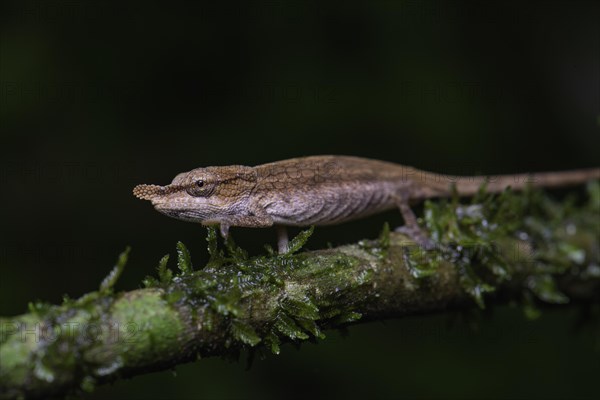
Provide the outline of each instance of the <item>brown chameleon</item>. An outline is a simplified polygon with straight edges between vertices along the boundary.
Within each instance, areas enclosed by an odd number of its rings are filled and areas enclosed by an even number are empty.
[[[138,185],[132,191],[137,198],[151,201],[157,211],[177,219],[209,225],[219,225],[222,236],[226,238],[231,226],[259,228],[277,226],[279,252],[286,252],[288,242],[286,226],[300,227],[338,224],[395,208],[399,209],[406,223],[396,230],[407,234],[424,247],[429,247],[433,244],[420,230],[409,204],[429,198],[450,196],[454,189],[461,196],[474,195],[485,183],[487,192],[500,192],[509,186],[517,191],[528,186],[553,187],[576,184],[600,178],[600,168],[559,172],[487,176],[453,176],[431,173],[389,162],[356,157],[327,155],[296,158],[251,167],[239,165],[205,167],[178,174],[168,186]]]

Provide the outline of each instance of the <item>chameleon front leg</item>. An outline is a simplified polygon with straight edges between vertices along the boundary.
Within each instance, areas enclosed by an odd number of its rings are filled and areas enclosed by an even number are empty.
[[[425,250],[431,250],[435,248],[435,244],[421,228],[419,227],[416,216],[410,207],[408,201],[409,196],[400,191],[395,197],[395,201],[405,223],[404,225],[395,229],[395,231],[404,234],[409,237]]]
[[[259,217],[255,216],[249,216],[239,217],[235,217],[220,221],[220,231],[221,235],[225,240],[229,235],[229,230],[231,226],[250,227],[269,227],[273,225],[273,220],[268,216]],[[281,225],[277,225],[277,236],[278,250],[279,254],[285,254],[288,250],[288,244],[289,240],[288,238],[287,227]]]
[[[271,216],[265,212],[263,208],[259,206],[255,206],[250,208],[249,209],[249,215],[230,215],[220,221],[220,230],[221,236],[226,240],[228,236],[230,227],[235,226],[243,227],[262,228],[273,226],[274,222]],[[284,253],[287,251],[288,239],[286,227],[281,226],[277,226],[278,238],[278,247],[280,253]]]
[[[273,221],[271,217],[267,215],[243,215],[239,216],[235,215],[230,215],[220,221],[220,230],[221,236],[225,239],[227,239],[229,232],[230,227],[234,226],[243,227],[262,228],[266,227],[270,227],[273,225]]]
[[[288,245],[289,241],[287,227],[282,225],[277,225],[276,230],[277,228],[277,236],[278,250],[279,254],[283,254],[287,253],[288,249]]]

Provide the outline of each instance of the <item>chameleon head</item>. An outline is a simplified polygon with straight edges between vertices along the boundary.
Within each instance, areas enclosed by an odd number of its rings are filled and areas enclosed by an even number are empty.
[[[133,194],[140,199],[151,201],[156,210],[168,216],[182,220],[207,224],[218,224],[229,215],[234,215],[245,207],[245,202],[256,182],[256,174],[253,168],[241,166],[230,166],[226,167],[215,167],[199,168],[179,174],[174,178],[171,184],[164,186],[142,184],[136,186],[133,190]]]

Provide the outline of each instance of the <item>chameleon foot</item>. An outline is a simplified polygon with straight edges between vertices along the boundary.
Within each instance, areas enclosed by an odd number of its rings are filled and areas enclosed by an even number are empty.
[[[402,233],[409,237],[417,244],[425,250],[433,250],[437,244],[428,237],[426,233],[422,231],[417,222],[417,219],[414,213],[410,207],[407,200],[409,198],[405,193],[399,192],[396,198],[396,204],[405,222],[405,225],[395,229],[395,232]]]
[[[425,234],[418,226],[410,225],[405,225],[395,229],[394,231],[405,235],[412,239],[415,243],[425,250],[432,250],[436,247],[436,243]]]

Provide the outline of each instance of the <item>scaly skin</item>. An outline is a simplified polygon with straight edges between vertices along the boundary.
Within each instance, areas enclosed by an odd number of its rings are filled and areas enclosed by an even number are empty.
[[[250,227],[330,225],[356,219],[397,207],[401,211],[406,224],[402,230],[414,237],[417,242],[427,247],[431,245],[428,240],[419,230],[408,203],[430,198],[450,195],[454,186],[460,195],[474,195],[485,182],[489,192],[499,192],[510,186],[518,191],[528,185],[553,187],[579,183],[594,179],[600,179],[600,169],[559,172],[492,176],[460,177],[435,174],[388,162],[348,156],[311,156],[280,161],[252,167],[236,165],[230,166],[199,168],[177,175],[171,184],[163,187],[155,185],[137,185],[132,192],[138,198],[151,201],[156,210],[174,218],[208,225],[219,224],[222,236],[227,237],[230,226]],[[279,228],[279,250],[285,252],[287,245],[287,235],[284,228]]]

